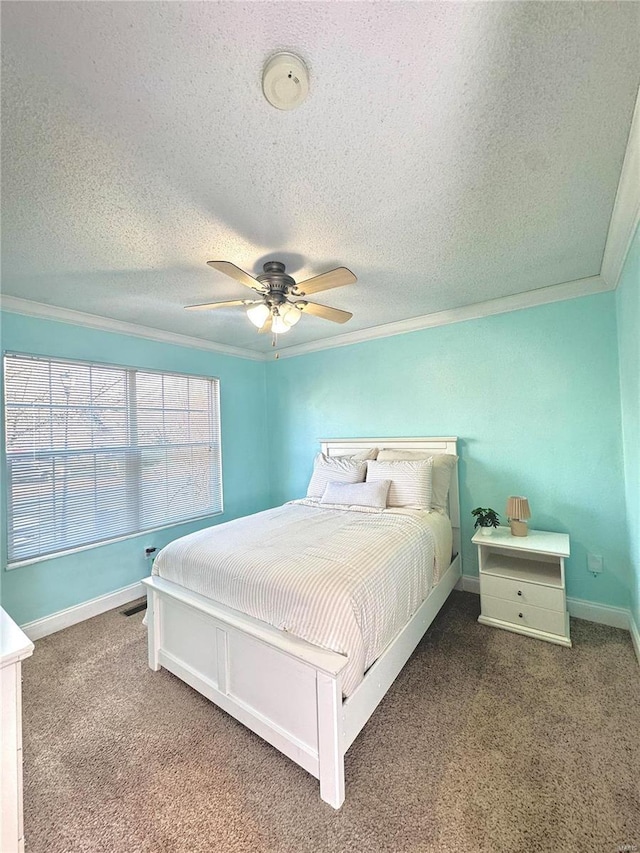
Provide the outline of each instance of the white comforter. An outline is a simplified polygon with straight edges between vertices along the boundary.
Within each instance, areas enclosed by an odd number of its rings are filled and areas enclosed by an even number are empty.
[[[364,673],[427,596],[433,583],[435,540],[429,513],[401,509],[367,513],[350,510],[336,510],[295,502],[184,536],[163,548],[154,562],[153,573],[320,646],[348,656],[341,687],[345,696],[350,695],[363,678]]]

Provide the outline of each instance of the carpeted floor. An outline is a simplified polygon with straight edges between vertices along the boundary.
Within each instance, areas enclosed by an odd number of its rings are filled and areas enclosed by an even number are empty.
[[[345,805],[337,813],[320,800],[316,780],[167,672],[152,673],[146,666],[146,637],[140,614],[127,618],[115,610],[37,642],[34,656],[24,664],[24,766],[26,853],[138,853],[276,851],[299,853],[327,851],[441,853],[611,853],[623,849],[640,850],[640,673],[627,632],[572,620],[573,649],[566,649],[477,624],[478,596],[455,592],[347,756]]]

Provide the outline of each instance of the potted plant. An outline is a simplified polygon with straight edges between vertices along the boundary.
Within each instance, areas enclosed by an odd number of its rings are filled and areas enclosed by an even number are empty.
[[[499,527],[499,515],[491,508],[483,508],[479,507],[471,511],[475,518],[474,529],[480,527],[483,535],[489,535],[492,533],[492,529]]]

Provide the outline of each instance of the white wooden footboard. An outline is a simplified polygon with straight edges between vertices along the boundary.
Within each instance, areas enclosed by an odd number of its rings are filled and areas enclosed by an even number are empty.
[[[364,679],[348,700],[342,701],[341,673],[347,662],[346,657],[313,645],[159,577],[147,578],[149,666],[154,670],[166,668],[319,779],[321,798],[336,809],[344,802],[344,756],[423,636],[460,576],[460,560],[458,556],[414,616],[365,675]]]
[[[149,666],[155,670],[164,667],[230,714],[320,780],[321,798],[338,809],[344,800],[344,753],[341,740],[342,691],[340,674],[347,662],[346,656],[322,649],[164,579],[153,577],[144,580],[148,594]]]

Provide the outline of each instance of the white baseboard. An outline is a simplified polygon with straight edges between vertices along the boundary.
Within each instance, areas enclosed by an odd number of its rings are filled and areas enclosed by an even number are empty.
[[[146,592],[141,582],[135,583],[55,613],[51,615],[22,625],[21,627],[30,640],[34,641],[68,627],[145,596]]]
[[[579,599],[567,598],[567,605],[570,615],[576,618],[630,631],[636,654],[640,664],[640,628],[635,622],[630,611],[625,608],[609,606]],[[456,585],[455,589],[473,593],[479,594],[479,577],[463,575]]]
[[[592,622],[618,628],[629,630],[630,622],[630,611],[625,608],[610,606],[573,598],[567,598],[567,605],[570,616]]]
[[[457,583],[454,589],[474,593],[479,595],[479,576],[469,576],[463,575]]]
[[[629,628],[633,645],[639,665],[640,665],[640,628],[634,619],[632,614],[630,614],[629,619]]]

